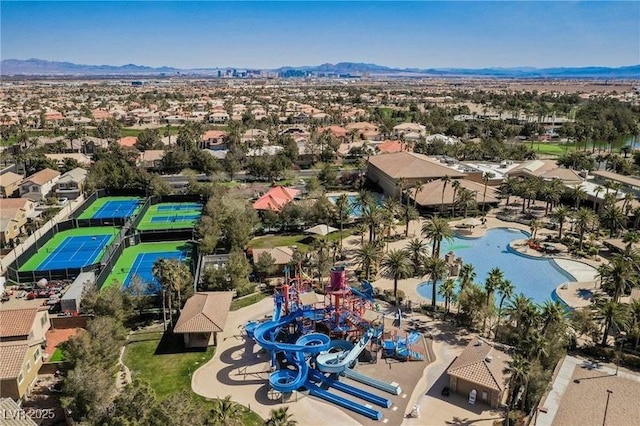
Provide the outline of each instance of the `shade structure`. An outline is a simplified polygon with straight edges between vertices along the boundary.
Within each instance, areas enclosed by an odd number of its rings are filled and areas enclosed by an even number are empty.
[[[469,226],[478,226],[482,223],[481,222],[479,219],[475,218],[467,218],[462,221],[462,225]]]
[[[318,235],[325,236],[333,232],[336,232],[338,229],[325,224],[319,224],[305,230],[305,233],[309,233]]]

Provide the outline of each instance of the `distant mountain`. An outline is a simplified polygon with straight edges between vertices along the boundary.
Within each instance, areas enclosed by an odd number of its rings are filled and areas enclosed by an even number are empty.
[[[521,67],[515,68],[484,68],[478,69],[456,68],[396,68],[367,63],[341,62],[336,64],[326,63],[315,66],[287,66],[267,71],[290,75],[313,73],[361,75],[365,73],[372,75],[387,76],[415,76],[468,77],[525,78],[571,78],[640,79],[640,65],[611,68],[612,67],[568,67],[546,68]],[[120,66],[106,65],[84,65],[67,62],[55,62],[38,59],[19,60],[15,59],[8,59],[0,61],[0,75],[87,76],[110,75],[155,75],[168,74],[213,75],[221,68],[182,69],[168,66],[153,67],[130,64]],[[225,67],[221,69],[228,69],[234,67]]]

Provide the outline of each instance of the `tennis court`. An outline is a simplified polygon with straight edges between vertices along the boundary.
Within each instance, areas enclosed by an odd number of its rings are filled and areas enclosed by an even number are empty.
[[[153,205],[149,208],[140,222],[137,229],[142,231],[149,230],[158,230],[181,229],[193,228],[202,215],[202,204],[190,202],[184,203],[161,203]]]
[[[127,218],[133,216],[139,211],[144,201],[138,197],[104,197],[96,200],[77,218],[80,219],[100,219]]]
[[[117,234],[119,227],[93,227],[91,228],[80,228],[59,232],[41,248],[26,262],[20,267],[18,271],[42,271],[72,268],[78,268],[98,262],[107,247],[113,240]]]
[[[149,243],[139,244],[125,249],[101,288],[104,289],[114,285],[120,285],[122,290],[127,290],[132,283],[133,277],[136,276],[144,283],[151,283],[146,289],[146,294],[153,294],[160,291],[160,286],[153,276],[152,269],[155,262],[159,259],[177,259],[188,263],[190,260],[191,250],[191,246],[184,241],[177,242]]]

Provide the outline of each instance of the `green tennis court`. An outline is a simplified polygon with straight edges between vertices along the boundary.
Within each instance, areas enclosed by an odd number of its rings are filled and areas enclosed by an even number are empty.
[[[119,230],[119,227],[84,227],[58,232],[47,242],[28,260],[20,266],[19,271],[53,270],[58,269],[83,267],[97,262],[104,253],[107,246],[112,243]]]
[[[92,203],[86,210],[82,212],[78,219],[102,219],[125,218],[131,217],[139,212],[143,203],[142,199],[138,197],[122,196],[114,196],[112,197],[105,197],[99,198]]]
[[[182,203],[161,203],[150,206],[136,229],[143,231],[148,230],[164,230],[193,228],[200,218],[203,206],[200,203],[188,202]]]
[[[156,291],[158,286],[153,277],[152,271],[153,263],[160,258],[173,258],[185,261],[188,265],[190,261],[192,246],[185,241],[172,241],[174,242],[150,243],[143,243],[130,247],[126,248],[118,259],[113,269],[106,279],[101,289],[104,289],[116,285],[120,286],[124,289],[129,286],[134,275],[138,275],[141,280],[153,283]]]

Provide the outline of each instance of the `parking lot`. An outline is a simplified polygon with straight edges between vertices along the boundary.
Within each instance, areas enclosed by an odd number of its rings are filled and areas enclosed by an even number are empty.
[[[48,306],[50,314],[55,314],[60,312],[60,299],[66,290],[70,283],[69,281],[55,281],[47,282],[41,281],[39,285],[35,283],[31,283],[18,285],[8,285],[2,295],[2,304],[0,309],[23,309],[44,306]]]

